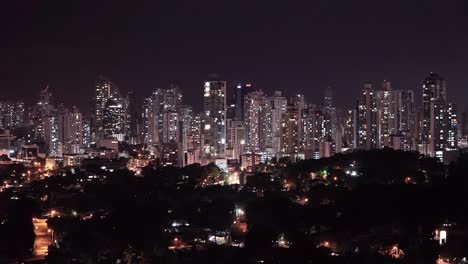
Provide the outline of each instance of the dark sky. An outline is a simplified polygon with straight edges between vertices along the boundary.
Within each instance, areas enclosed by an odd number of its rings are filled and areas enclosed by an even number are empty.
[[[172,81],[182,86],[186,103],[201,105],[203,80],[211,73],[217,73],[225,80],[248,80],[267,91],[282,89],[291,92],[301,91],[313,102],[321,102],[323,89],[331,82],[335,85],[336,101],[339,106],[350,107],[358,95],[362,81],[372,81],[379,85],[383,79],[391,80],[395,89],[413,89],[421,94],[420,81],[431,71],[437,71],[448,80],[450,98],[463,106],[468,95],[468,3],[464,0],[373,0],[255,1],[175,1],[171,0],[163,1],[51,1],[23,0],[0,3],[0,98],[20,99],[30,103],[36,100],[40,87],[46,81],[50,83],[57,99],[68,105],[78,105],[83,111],[87,107],[95,77],[101,73],[111,78],[125,91],[134,90],[143,98],[156,88],[166,86]]]

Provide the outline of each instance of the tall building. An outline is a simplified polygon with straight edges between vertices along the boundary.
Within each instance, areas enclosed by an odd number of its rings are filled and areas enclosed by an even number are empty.
[[[138,106],[136,100],[135,92],[133,90],[132,92],[128,92],[124,101],[125,107],[124,105],[125,113],[125,133],[128,138],[128,142],[131,144],[137,144],[138,142],[138,137],[139,111]]]
[[[448,136],[447,143],[448,149],[449,149],[453,150],[458,148],[459,131],[458,127],[460,124],[458,118],[456,105],[453,103],[448,103],[447,105],[447,109],[446,109],[449,121],[448,124]]]
[[[92,129],[93,133],[93,137],[95,140],[104,139],[116,139],[120,141],[128,140],[132,142],[135,136],[136,130],[135,126],[136,118],[136,106],[133,92],[131,92],[126,95],[122,95],[117,86],[110,80],[102,76],[98,76],[95,85],[95,93],[93,109],[93,125]]]
[[[392,89],[391,84],[389,81],[384,80],[382,84],[382,89],[375,92],[377,112],[377,148],[390,147],[391,145],[391,136],[397,134],[397,106],[395,101],[396,97],[396,92]]]
[[[9,156],[10,155],[11,145],[11,133],[9,129],[0,129],[0,157],[1,155],[5,155]]]
[[[345,148],[352,149],[357,148],[357,110],[353,109],[347,111],[345,120],[344,129],[343,141],[343,145]]]
[[[240,157],[245,151],[245,128],[244,123],[240,120],[233,120],[227,119],[227,158],[240,161]]]
[[[283,116],[282,119],[280,132],[281,134],[280,142],[281,148],[281,154],[284,156],[289,156],[295,158],[300,154],[301,148],[301,140],[300,136],[301,126],[301,111],[297,105],[288,105],[286,112]]]
[[[30,124],[33,128],[34,134],[34,142],[38,143],[41,152],[53,157],[58,157],[62,155],[62,143],[60,139],[60,129],[59,110],[52,105],[52,94],[48,85],[40,91],[40,98],[37,104],[33,107],[29,113]]]
[[[35,129],[35,139],[38,141],[45,142],[46,138],[49,138],[50,129],[47,130],[45,129],[51,126],[47,126],[48,121],[47,120],[48,117],[54,114],[54,108],[51,103],[52,95],[49,89],[51,88],[47,85],[40,93],[40,98],[37,104],[33,107],[29,113],[29,119],[32,125]]]
[[[90,147],[91,143],[92,135],[91,126],[91,122],[89,118],[90,117],[82,117],[82,145],[85,149]]]
[[[25,124],[24,120],[25,110],[25,106],[23,102],[17,101],[16,102],[10,101],[0,101],[0,129],[14,129],[22,126]]]
[[[447,88],[445,79],[441,77],[436,73],[430,73],[430,75],[424,79],[423,84],[423,101],[422,110],[423,116],[421,132],[421,141],[430,144],[431,138],[431,133],[430,129],[432,124],[431,114],[432,109],[431,104],[436,100],[446,100]]]
[[[203,147],[203,155],[205,159],[210,160],[221,158],[225,158],[226,144],[226,126],[225,122],[226,112],[226,81],[206,81],[204,87],[204,92],[203,107],[204,111],[203,122],[203,134],[204,138]]]
[[[161,143],[160,159],[162,166],[179,166],[179,144],[172,140],[168,142]]]
[[[157,120],[157,113],[155,109],[155,100],[154,96],[149,96],[144,99],[142,107],[143,108],[140,115],[140,128],[139,132],[140,140],[143,144],[151,145],[156,142],[159,137],[157,126],[157,122],[154,121]]]
[[[423,153],[435,157],[443,159],[444,151],[448,151],[457,147],[457,117],[455,105],[447,101],[447,85],[445,80],[436,73],[432,73],[423,80],[423,104],[421,136],[420,135]]]
[[[199,163],[201,146],[201,128],[200,115],[196,115],[193,111],[192,107],[187,105],[183,105],[181,112],[181,120],[180,124],[181,128],[181,145],[180,158],[181,166],[185,166],[194,163]]]
[[[271,111],[272,107],[270,105],[266,95],[261,90],[248,93],[245,97],[244,104],[245,109],[244,112],[244,119],[246,134],[246,142],[249,152],[263,152],[272,147],[272,132]]]
[[[431,104],[431,122],[430,133],[431,143],[429,144],[431,153],[430,151],[429,155],[443,159],[443,152],[447,150],[452,150],[457,148],[457,119],[456,108],[454,104],[446,102],[447,101],[440,99],[436,99]]]
[[[183,159],[184,165],[189,165],[195,163],[201,163],[201,154],[203,141],[202,126],[202,114],[194,114],[191,109],[185,111],[184,116],[183,127],[184,125],[183,134],[183,143],[184,155]]]
[[[356,113],[357,117],[356,121],[356,128],[357,136],[356,140],[357,148],[368,150],[375,148],[377,148],[378,137],[377,124],[377,110],[375,97],[374,92],[370,83],[365,83],[362,90],[360,99],[358,99]]]
[[[161,128],[162,143],[167,143],[173,141],[176,143],[181,143],[180,133],[181,131],[180,124],[181,120],[179,112],[171,111],[164,111],[162,114],[162,130]]]
[[[396,132],[394,133],[394,137],[398,137],[399,142],[404,142],[401,144],[399,144],[399,149],[407,151],[417,151],[417,142],[419,138],[418,133],[418,128],[416,114],[416,110],[414,100],[414,94],[412,90],[396,90],[395,93],[396,117]],[[395,144],[392,143],[392,144],[395,149]]]
[[[181,128],[179,124],[182,120],[181,118],[182,104],[182,94],[178,86],[172,85],[167,89],[163,89],[159,88],[154,91],[152,95],[144,100],[142,115],[142,132],[144,135],[144,142],[153,146],[157,146],[163,143],[167,143],[173,140],[178,144],[181,143],[180,132],[181,134]]]
[[[283,96],[281,91],[275,91],[273,96],[268,98],[269,104],[271,111],[271,136],[272,146],[274,153],[280,153],[281,149],[281,132],[280,132],[282,121],[282,116],[286,113],[287,107],[287,98]]]
[[[172,111],[179,112],[181,111],[182,103],[182,97],[183,99],[182,93],[180,89],[177,85],[171,84],[169,88],[167,89],[158,89],[157,92],[160,96],[161,98],[160,103],[161,101],[161,106],[163,111]]]
[[[327,86],[324,93],[324,104],[323,108],[324,120],[323,119],[324,136],[328,142],[331,142],[331,146],[333,146],[336,148],[331,152],[340,152],[342,147],[342,139],[343,133],[338,127],[337,109],[335,107],[333,103],[333,91],[331,86]]]
[[[416,112],[414,98],[414,94],[412,90],[399,90],[396,95],[397,113],[397,130],[405,134],[406,133],[410,133],[415,129],[416,123]]]
[[[60,137],[59,122],[57,113],[55,108],[53,113],[45,118],[44,121],[45,138],[46,152],[49,156],[54,157],[61,157],[63,153],[63,145],[59,137]]]
[[[244,101],[244,96],[251,91],[253,91],[253,84],[251,83],[240,83],[235,86],[233,97],[234,113],[233,119],[237,121],[243,120],[244,116],[245,116],[244,111],[245,107],[244,106],[245,99]]]
[[[461,134],[462,135],[458,135],[465,138],[468,136],[468,109],[465,109],[465,111],[463,111],[461,117],[460,122],[461,130],[460,128]]]
[[[116,139],[119,141],[124,141],[125,139],[126,126],[125,117],[126,110],[122,98],[117,97],[107,99],[104,109],[104,112],[102,122],[102,139]]]
[[[333,93],[332,88],[333,87],[329,86],[325,89],[324,94],[324,104],[323,108],[324,120],[324,136],[330,138],[330,139],[334,139],[334,135],[336,128],[336,114],[335,109],[333,105]]]
[[[161,107],[162,118],[159,119],[162,120],[162,124],[160,126],[160,139],[163,143],[167,143],[172,140],[178,144],[181,144],[182,140],[180,137],[181,133],[181,129],[180,124],[182,121],[181,117],[182,105],[182,93],[178,86],[171,84],[169,89],[162,90]]]
[[[123,110],[123,105],[119,106],[117,105],[122,104],[120,93],[117,86],[113,82],[106,78],[102,76],[98,76],[95,85],[95,90],[93,118],[93,136],[94,140],[98,139],[102,139],[109,136],[113,131],[112,124],[105,124],[105,118],[108,121],[112,121],[113,117],[106,116],[106,112],[110,114],[116,114],[117,108],[122,108]],[[107,127],[107,133],[104,132],[106,125]],[[125,114],[122,111],[121,115]],[[124,117],[120,118],[123,121]]]
[[[306,109],[303,118],[303,125],[304,137],[303,146],[305,154],[305,159],[320,159],[319,145],[321,140],[323,140],[324,131],[323,127],[325,123],[323,111],[319,109],[316,105],[309,105]]]
[[[80,111],[75,107],[71,111],[66,113],[63,126],[64,128],[63,135],[64,153],[75,154],[83,153],[83,146],[84,141],[83,140],[83,136],[86,135],[83,131],[83,117]]]

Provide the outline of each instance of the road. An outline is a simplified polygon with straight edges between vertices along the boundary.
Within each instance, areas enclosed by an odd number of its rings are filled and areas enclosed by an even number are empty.
[[[48,250],[48,246],[52,244],[52,236],[50,232],[49,231],[47,224],[47,219],[43,219],[35,218],[33,220],[34,227],[34,231],[36,236],[34,246],[34,253],[35,257],[40,258],[44,258],[47,256]]]

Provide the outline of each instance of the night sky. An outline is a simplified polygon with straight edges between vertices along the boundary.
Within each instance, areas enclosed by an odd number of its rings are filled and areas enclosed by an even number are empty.
[[[420,96],[422,79],[431,71],[438,72],[448,80],[449,97],[463,106],[468,95],[468,2],[464,0],[426,1],[413,0],[363,1],[335,0],[313,1],[171,1],[49,1],[25,0],[21,1],[2,1],[0,8],[0,99],[19,99],[29,103],[36,102],[41,85],[48,81],[58,101],[63,101],[67,106],[76,105],[86,112],[92,92],[94,79],[99,74],[104,74],[116,82],[123,91],[135,90],[139,97],[147,96],[156,88],[165,87],[172,82],[179,84],[183,90],[185,102],[199,107],[202,99],[203,82],[212,73],[217,73],[227,81],[252,81],[258,88],[271,92],[277,89],[304,93],[311,102],[321,103],[324,88],[329,84],[335,85],[336,105],[343,107],[352,107],[364,81],[372,81],[378,86],[383,79],[391,80],[395,89],[414,89]]]

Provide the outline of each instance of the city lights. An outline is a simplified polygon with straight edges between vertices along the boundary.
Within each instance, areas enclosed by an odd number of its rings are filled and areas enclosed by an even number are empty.
[[[247,5],[231,5],[223,1],[207,4],[202,1],[126,3],[113,2],[28,4],[23,1],[2,2],[0,57],[0,263],[375,263],[468,264],[468,201],[464,196],[468,187],[468,124],[466,59],[468,54],[467,2],[430,1],[363,1],[306,1],[302,3],[249,1]]]

